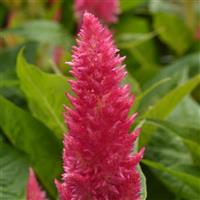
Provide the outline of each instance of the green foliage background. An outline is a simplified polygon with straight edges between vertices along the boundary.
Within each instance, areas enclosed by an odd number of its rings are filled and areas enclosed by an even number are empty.
[[[132,85],[132,91],[136,96],[136,100],[131,112],[139,111],[139,116],[135,126],[143,126],[141,135],[138,142],[138,149],[142,146],[146,147],[145,157],[141,165],[143,173],[142,183],[143,187],[142,194],[142,199],[155,200],[198,200],[200,196],[200,100],[200,2],[196,0],[120,0],[121,11],[118,23],[109,26],[113,32],[116,43],[122,55],[126,55],[126,62],[128,75],[125,81]],[[70,77],[68,66],[64,65],[64,61],[71,59],[71,48],[74,43],[74,38],[78,29],[73,12],[73,0],[52,1],[48,0],[0,0],[0,7],[0,200],[25,200],[25,190],[28,174],[28,169],[30,165],[35,171],[42,187],[46,190],[50,199],[57,199],[57,194],[53,179],[59,178],[62,171],[62,138],[67,129],[62,118],[63,104],[70,105],[64,94],[66,91],[71,92],[67,81]]]

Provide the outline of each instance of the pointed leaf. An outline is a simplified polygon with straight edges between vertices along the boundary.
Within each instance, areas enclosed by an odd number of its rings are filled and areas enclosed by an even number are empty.
[[[60,45],[67,44],[69,47],[71,44],[71,39],[68,34],[59,23],[53,21],[43,20],[32,20],[19,26],[14,28],[3,30],[5,31],[1,32],[0,36],[5,37],[9,36],[10,35],[18,36],[32,41],[36,41],[41,43],[45,43],[53,45]],[[68,43],[65,42],[68,41]],[[67,37],[67,41],[66,39]]]
[[[25,156],[20,152],[14,148],[13,149],[10,145],[4,144],[1,140],[0,143],[0,198],[3,200],[12,200],[10,199],[17,200],[25,200],[25,189],[26,183],[28,176],[28,165],[26,161]]]
[[[185,83],[177,87],[164,96],[164,97],[154,104],[150,109],[145,112],[141,118],[150,118],[163,119],[169,114],[182,98],[191,92],[200,82],[200,75],[198,75],[193,78]],[[140,144],[143,145],[147,143],[148,143],[152,136],[155,131],[155,127],[153,127],[150,125],[145,124],[143,127],[142,131],[143,131],[140,138]]]
[[[153,124],[154,125],[171,132],[176,135],[182,138],[183,141],[188,148],[194,158],[194,160],[200,167],[200,130],[193,128],[181,126],[179,126],[171,122],[164,121],[156,119],[147,119],[147,123]]]
[[[185,21],[178,16],[174,14],[170,13],[171,14],[167,13],[162,12],[164,13],[156,13],[154,16],[154,27],[155,29],[159,34],[160,39],[167,44],[174,50],[175,50],[178,55],[183,54],[189,47],[191,43],[192,35],[190,32],[190,31],[185,23]]]
[[[145,0],[136,0],[132,1],[128,0],[120,0],[120,7],[123,12],[126,11],[131,10],[145,2]]]
[[[28,113],[19,108],[4,98],[0,96],[0,126],[10,141],[14,146],[27,154],[29,158],[31,166],[33,166],[34,170],[38,174],[39,178],[45,187],[47,188],[51,195],[55,195],[54,178],[60,174],[61,168],[61,163],[60,158],[62,150],[61,149],[61,145],[53,134],[41,123],[34,118]]]
[[[176,124],[180,126],[184,125],[185,126],[192,128],[199,129],[200,131],[200,125],[199,121],[200,115],[200,106],[192,97],[188,96],[181,101],[171,114],[170,113],[169,119],[171,122],[175,122],[176,120]]]
[[[63,109],[63,104],[69,104],[65,96],[65,92],[69,90],[69,86],[67,83],[67,79],[63,76],[45,73],[41,71],[35,66],[28,64],[24,58],[21,50],[17,59],[17,73],[19,77],[21,85],[21,88],[25,94],[28,100],[29,107],[34,116],[42,122],[54,132],[58,138],[61,138],[62,134],[66,131],[66,127],[65,127],[62,115]]]
[[[200,192],[200,177],[192,175],[183,171],[179,171],[175,169],[167,167],[159,163],[148,160],[143,160],[142,162],[146,165],[150,167],[161,171],[175,178],[174,180],[177,180],[179,181],[179,185],[174,181],[173,183],[173,179],[171,179],[171,182],[169,178],[165,178],[165,183],[166,183],[172,186],[169,186],[174,188],[172,189],[177,191],[176,192],[179,197],[181,196],[185,199],[189,199],[188,200],[192,199],[197,200],[199,196]],[[180,191],[180,190],[184,190],[187,191],[183,193],[186,195],[184,196],[180,194],[182,193],[179,193],[184,191]]]

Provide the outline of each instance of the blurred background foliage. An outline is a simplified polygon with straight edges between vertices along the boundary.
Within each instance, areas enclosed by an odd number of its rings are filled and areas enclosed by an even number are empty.
[[[143,130],[139,142],[139,146],[146,145],[146,154],[141,166],[146,177],[148,200],[198,200],[200,196],[200,91],[200,2],[196,0],[120,0],[120,11],[119,21],[115,24],[109,25],[122,55],[126,55],[126,61],[128,75],[125,81],[131,83],[133,92],[136,96],[136,100],[131,112],[138,110],[139,116],[136,125],[143,125]],[[74,16],[72,0],[0,0],[0,7],[0,197],[4,200],[21,200],[25,198],[25,187],[27,180],[29,166],[33,167],[41,184],[47,192],[50,198],[56,199],[56,191],[53,180],[61,174],[62,166],[62,137],[66,129],[62,118],[63,104],[69,104],[63,93],[70,90],[67,80],[70,76],[69,67],[63,63],[71,58],[71,50],[78,27]],[[145,187],[143,187],[143,200],[146,195]],[[23,52],[18,53],[23,46]]]

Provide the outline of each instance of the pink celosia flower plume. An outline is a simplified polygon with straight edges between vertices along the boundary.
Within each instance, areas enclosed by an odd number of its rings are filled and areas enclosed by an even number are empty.
[[[79,21],[81,21],[82,18],[85,11],[87,11],[94,14],[95,15],[100,19],[107,23],[112,23],[117,21],[117,16],[119,13],[119,0],[75,0],[74,5],[75,14]]]
[[[134,98],[130,93],[130,87],[127,85],[122,86],[121,82],[126,74],[122,61],[125,59],[117,54],[119,50],[114,46],[111,33],[107,29],[102,27],[98,20],[92,14],[86,13],[84,15],[82,27],[79,34],[78,47],[74,47],[73,52],[73,61],[69,63],[72,67],[71,73],[76,79],[70,81],[75,96],[67,95],[75,109],[66,108],[65,121],[70,131],[65,135],[64,144],[64,166],[63,183],[56,182],[59,191],[61,200],[139,200],[141,191],[140,176],[136,168],[143,155],[144,149],[134,155],[131,154],[134,142],[139,135],[140,129],[138,129],[129,135],[128,132],[137,114],[127,117]]]
[[[47,200],[45,192],[42,191],[38,183],[34,173],[32,169],[30,167],[29,172],[29,177],[27,185],[26,198],[26,200]]]

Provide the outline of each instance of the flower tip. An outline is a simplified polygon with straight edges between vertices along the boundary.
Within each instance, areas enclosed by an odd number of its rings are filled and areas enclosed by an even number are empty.
[[[73,66],[73,62],[66,61],[65,64],[70,65],[68,66]]]
[[[34,173],[32,168],[30,166],[29,168],[29,176],[32,176],[30,177],[34,176]]]
[[[86,18],[91,15],[93,15],[86,10],[84,13],[83,17]]]
[[[139,153],[141,157],[141,160],[143,158],[145,150],[145,147],[141,148],[141,150],[139,152]]]
[[[61,196],[62,189],[61,191],[62,185],[56,178],[54,181],[54,185],[55,184],[57,189]]]
[[[137,118],[138,116],[138,112],[136,112],[133,114],[134,118]],[[132,97],[135,98],[135,96]]]
[[[26,193],[26,200],[47,200],[46,195],[47,194],[43,191],[42,190],[38,182],[37,181],[35,174],[32,168],[29,168],[29,176],[27,184]]]
[[[93,14],[89,12],[85,11],[84,15],[83,16],[83,24],[93,23],[97,23],[98,25],[99,21],[98,18]]]
[[[57,188],[59,188],[61,183],[56,179],[55,178],[54,182]]]
[[[140,135],[141,130],[140,126],[139,128],[136,128],[133,133],[134,134],[136,138]]]
[[[95,16],[87,11],[85,11],[83,17],[84,22],[86,20],[90,20],[91,18],[95,18]]]
[[[131,116],[129,120],[130,120],[131,123],[134,123],[138,115],[137,111],[136,113],[135,113]]]

